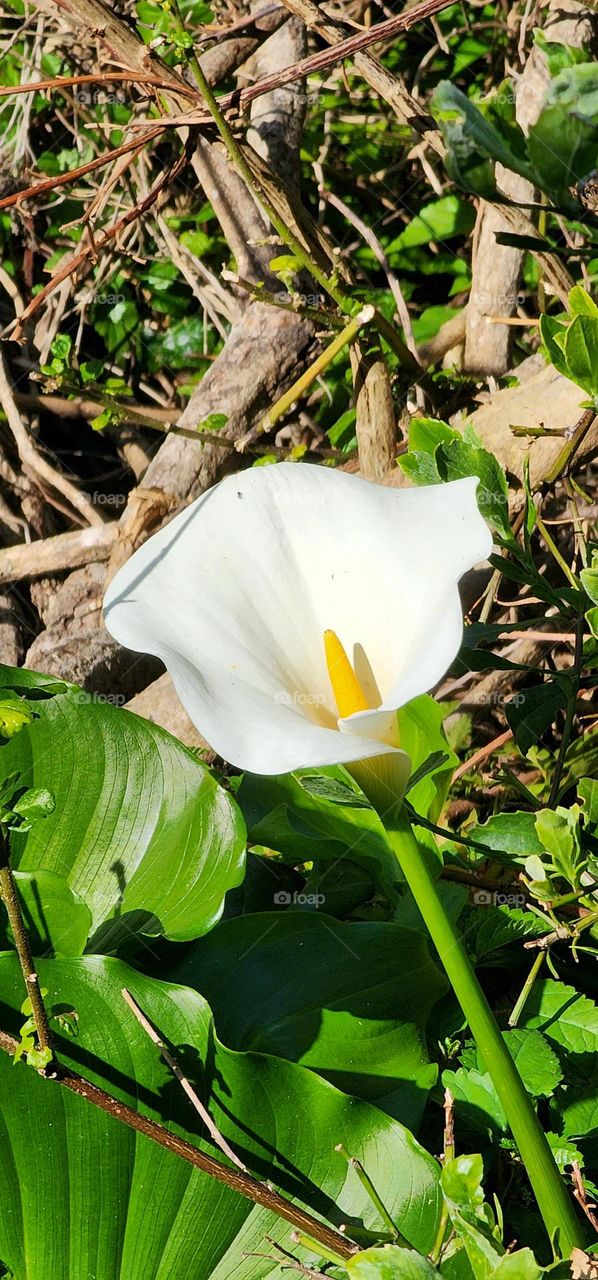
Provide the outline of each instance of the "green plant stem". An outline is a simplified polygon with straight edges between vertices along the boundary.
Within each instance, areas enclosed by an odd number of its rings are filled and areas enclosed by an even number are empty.
[[[536,526],[553,557],[563,572],[574,589],[579,590],[579,583],[561,554],[538,512],[536,515]]]
[[[266,413],[254,431],[250,432],[236,444],[239,449],[244,448],[253,440],[255,435],[269,431],[276,423],[309,388],[318,376],[326,369],[341,350],[355,340],[363,326],[371,322],[374,316],[374,307],[368,304],[331,340],[318,357]]]
[[[328,1262],[338,1265],[344,1266],[345,1258],[328,1247],[324,1246],[321,1242],[302,1232],[298,1231],[291,1232],[291,1239],[303,1247],[312,1251]]]
[[[557,801],[568,748],[570,741],[583,668],[583,652],[584,618],[580,617],[576,621],[574,658],[571,676],[573,685],[568,702],[563,733],[555,766],[548,803],[548,807],[553,807]]]
[[[492,1080],[526,1169],[549,1236],[563,1257],[569,1257],[572,1248],[584,1246],[585,1232],[578,1220],[574,1208],[532,1104],[484,994],[481,989],[462,942],[446,913],[438,896],[435,883],[408,820],[399,812],[386,830],[404,876],[423,918]]]
[[[535,958],[530,971],[528,975],[518,998],[514,1006],[508,1021],[511,1028],[516,1027],[537,976],[544,962],[546,952],[541,950]]]
[[[51,1032],[27,933],[24,924],[18,893],[10,864],[8,841],[4,831],[0,829],[0,893],[6,907],[9,923],[11,928],[27,994],[29,999],[39,1047],[43,1051],[48,1051],[52,1062],[54,1055]]]
[[[344,1157],[349,1165],[354,1171],[385,1225],[392,1235],[394,1242],[402,1239],[389,1211],[384,1204],[369,1176],[360,1161],[356,1157],[351,1157],[342,1144],[338,1144],[335,1149]]]

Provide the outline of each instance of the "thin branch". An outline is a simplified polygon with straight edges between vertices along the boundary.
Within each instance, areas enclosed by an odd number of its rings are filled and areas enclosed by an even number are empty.
[[[424,0],[421,4],[345,39],[333,47],[319,51],[290,66],[261,79],[241,90],[225,94],[218,98],[218,106],[221,111],[230,108],[235,108],[242,112],[255,99],[280,87],[306,77],[318,71],[323,71],[373,45],[392,40],[415,25],[448,7],[454,0]],[[205,115],[194,112],[171,117],[165,121],[163,127],[205,123]],[[129,127],[144,128],[143,121]]]
[[[593,1211],[596,1209],[596,1205],[588,1201],[579,1163],[576,1159],[572,1164],[573,1195],[580,1205],[584,1213],[590,1222],[594,1230],[598,1231],[598,1219]]]
[[[21,341],[25,324],[60,283],[70,276],[89,259],[94,259],[100,249],[113,240],[132,222],[139,218],[153,206],[165,188],[176,179],[187,163],[187,150],[190,145],[188,140],[186,147],[171,167],[162,174],[145,198],[109,227],[96,235],[92,244],[88,244],[55,272],[49,282],[33,299],[17,321],[12,335],[13,341]],[[96,523],[100,519],[96,515]]]
[[[48,1052],[51,1063],[54,1055],[51,1032],[27,933],[24,925],[19,898],[10,864],[8,841],[5,833],[0,827],[0,892],[6,908],[25,985],[30,1004],[40,1050]],[[15,1048],[19,1047],[16,1040]]]
[[[162,1056],[194,1107],[200,1116],[215,1143],[237,1168],[247,1173],[247,1168],[232,1149],[211,1118],[206,1108],[191,1084],[183,1072],[176,1058],[153,1025],[129,991],[123,987],[122,996],[142,1028],[159,1050]]]
[[[121,71],[114,70],[109,72],[91,73],[62,77],[54,77],[39,81],[17,85],[12,85],[0,87],[0,97],[29,93],[35,93],[53,88],[58,92],[65,88],[94,83],[108,83],[117,81],[149,84],[161,88],[173,87],[168,79],[159,76],[141,72]],[[193,86],[186,84],[179,84],[176,91],[197,101],[199,96],[197,91]]]
[[[238,1169],[230,1168],[148,1117],[137,1112],[126,1103],[113,1097],[94,1084],[61,1065],[48,1084],[55,1082],[103,1111],[117,1121],[147,1138],[225,1186],[287,1221],[296,1229],[307,1232],[325,1248],[333,1250],[344,1258],[349,1258],[359,1251],[359,1246],[313,1216],[308,1212],[286,1200],[269,1183],[259,1181]],[[13,1057],[20,1044],[18,1039],[0,1030],[0,1049]]]
[[[375,308],[367,304],[332,340],[324,350],[308,368],[276,402],[257,425],[236,442],[236,448],[241,452],[245,452],[260,435],[270,430],[327,367],[341,350],[355,340],[362,327],[370,323],[375,317]]]
[[[3,353],[0,349],[0,400],[17,447],[18,453],[24,468],[34,481],[45,483],[66,499],[69,505],[77,511],[89,525],[102,526],[105,522],[86,497],[71,482],[48,463],[35,447],[18,410],[6,370]],[[18,324],[23,322],[31,310],[33,303],[19,317]],[[40,293],[34,300],[36,304],[42,296]]]
[[[382,246],[372,229],[338,196],[320,186],[319,193],[324,200],[338,210],[359,233],[372,252],[385,273],[389,287],[394,299],[398,317],[404,331],[407,346],[418,363],[420,359],[413,333],[410,315],[398,280],[391,268]]]

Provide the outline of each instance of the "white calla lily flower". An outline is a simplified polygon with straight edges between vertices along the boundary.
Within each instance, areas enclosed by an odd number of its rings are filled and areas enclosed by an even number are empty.
[[[108,589],[105,604],[106,627],[125,647],[161,658],[191,719],[219,755],[242,770],[274,775],[303,767],[362,762],[365,773],[392,765],[394,792],[405,788],[410,763],[397,741],[397,709],[435,685],[457,654],[462,638],[462,612],[456,583],[466,570],[487,558],[493,540],[476,504],[477,477],[422,488],[388,489],[349,474],[314,465],[280,464],[251,469],[223,480],[147,541],[119,571]]]

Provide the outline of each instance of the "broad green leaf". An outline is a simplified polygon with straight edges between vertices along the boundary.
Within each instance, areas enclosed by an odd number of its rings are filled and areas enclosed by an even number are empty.
[[[505,704],[505,713],[507,721],[514,734],[517,745],[524,756],[532,747],[536,745],[553,722],[557,712],[565,707],[567,702],[566,694],[561,683],[555,680],[546,680],[541,683],[522,690]]]
[[[502,1034],[526,1088],[533,1097],[541,1097],[550,1096],[563,1078],[563,1072],[559,1059],[544,1036],[540,1032],[523,1028],[516,1028]]]
[[[258,913],[222,922],[211,934],[194,945],[172,973],[175,978],[200,991],[211,1005],[219,1038],[232,1049],[262,1051],[295,1061],[318,1072],[344,1091],[374,1102],[413,1128],[418,1125],[427,1090],[437,1074],[426,1053],[425,1028],[433,1007],[448,988],[445,979],[431,959],[425,936],[390,923],[344,923],[325,915],[325,901],[316,912],[294,911]]]
[[[525,896],[518,894],[511,889],[504,892],[499,889],[493,890],[476,890],[473,895],[474,907],[463,921],[463,934],[467,949],[474,962],[481,960],[511,943],[520,942],[546,932],[546,924],[530,911],[524,910]]]
[[[449,444],[460,438],[460,433],[441,420],[419,417],[413,417],[409,427],[409,448],[415,451],[420,451],[434,455],[439,444]]]
[[[586,314],[577,314],[567,328],[564,345],[564,354],[568,368],[568,376],[579,385],[591,396],[598,395],[598,316]]]
[[[550,81],[543,108],[538,118],[528,131],[528,154],[539,184],[554,199],[566,199],[569,188],[595,168],[598,127],[598,69],[595,63],[587,62],[565,68]]]
[[[93,697],[72,685],[63,692],[35,701],[36,719],[0,750],[0,769],[3,776],[17,771],[21,785],[47,788],[55,798],[55,810],[26,835],[15,833],[12,838],[13,866],[24,872],[52,871],[63,877],[92,911],[94,931],[103,926],[101,949],[112,944],[129,922],[120,920],[130,912],[144,932],[182,939],[196,937],[213,926],[221,914],[226,891],[240,882],[243,868],[244,826],[235,801],[219,787],[207,768],[186,748],[158,726]],[[2,667],[0,682],[20,684],[20,673]]]
[[[555,76],[565,68],[587,60],[587,52],[583,47],[575,46],[570,46],[547,40],[544,32],[538,28],[534,28],[534,43],[543,51],[551,78]]]
[[[467,476],[478,476],[480,481],[476,495],[481,514],[486,518],[492,527],[508,540],[512,537],[509,523],[508,488],[504,472],[496,458],[483,447],[464,438],[443,446],[440,453],[443,478],[449,481]]]
[[[420,780],[408,789],[409,802],[421,816],[436,822],[444,806],[453,772],[458,763],[458,757],[449,747],[443,727],[444,709],[430,696],[426,694],[414,699],[398,711],[399,735],[401,746],[410,756],[413,774],[419,774]],[[433,755],[436,759],[433,767],[425,773],[420,772]]]
[[[225,1158],[206,1141],[201,1121],[123,1000],[120,989],[126,987],[173,1048],[218,1127],[252,1172],[320,1216],[380,1229],[379,1219],[353,1170],[334,1148],[340,1142],[363,1162],[408,1243],[425,1254],[433,1245],[439,1214],[438,1166],[401,1125],[366,1103],[350,1099],[308,1070],[266,1055],[232,1053],[213,1038],[209,1006],[193,991],[143,977],[120,961],[93,956],[83,960],[41,961],[39,969],[49,1007],[69,1007],[76,1013],[76,1037],[56,1035],[63,1063],[221,1159]],[[3,1189],[0,1207],[0,1256],[21,1280],[79,1280],[90,1275],[106,1280],[165,1280],[192,1275],[205,1280],[272,1280],[280,1274],[277,1262],[257,1262],[247,1254],[268,1252],[266,1234],[289,1246],[290,1226],[87,1103],[3,1054],[0,1058],[0,1167]],[[4,1028],[16,1034],[21,1023],[22,978],[15,956],[0,959],[0,995]]]
[[[558,1108],[561,1122],[563,1139],[574,1138],[580,1141],[591,1137],[595,1137],[598,1132],[598,1092],[595,1086],[590,1086],[590,1093],[586,1088],[582,1092],[567,1090],[562,1098],[558,1100]]]
[[[493,1232],[493,1219],[490,1209],[484,1202],[482,1183],[483,1162],[479,1154],[460,1156],[446,1162],[441,1175],[442,1190],[452,1224],[465,1249],[476,1280],[488,1280],[496,1268],[505,1251]]]
[[[598,321],[598,306],[589,293],[580,285],[575,285],[570,291],[568,297],[568,309],[571,315],[584,315],[589,316]]]
[[[522,1024],[542,1031],[547,1038],[574,1054],[595,1053],[598,1042],[598,1010],[593,1001],[566,984],[548,979],[534,983],[523,1011]]]
[[[507,1121],[505,1113],[496,1093],[490,1076],[487,1072],[461,1067],[454,1072],[447,1070],[443,1072],[442,1081],[445,1088],[449,1088],[454,1099],[459,1123],[486,1136],[507,1130]]]
[[[270,777],[246,774],[237,792],[237,799],[246,820],[250,842],[271,848],[296,861],[311,861],[315,859],[338,859],[350,852],[351,860],[362,864],[379,884],[393,892],[402,878],[379,816],[369,804],[364,806],[362,794],[346,770],[339,766],[320,770],[317,776],[323,780],[314,792],[313,770]],[[356,802],[348,796],[345,804],[339,802],[340,790],[338,785],[334,788],[332,799],[329,785],[332,781],[358,797]],[[303,784],[306,774],[310,779],[307,789]]]
[[[520,142],[514,150],[508,135],[512,130],[501,131],[487,119],[478,106],[450,81],[441,81],[436,87],[431,100],[431,109],[439,123],[449,150],[447,166],[451,175],[467,189],[490,195],[493,188],[492,169],[488,167],[488,162],[498,161],[506,167],[528,178],[533,179],[533,172],[530,165],[522,156],[523,149]]]
[[[549,809],[539,810],[535,816],[536,831],[539,839],[550,856],[555,873],[562,876],[577,889],[581,886],[580,876],[586,865],[586,859],[581,851],[579,823],[581,811],[579,805],[572,805],[569,809],[559,806],[555,810]]]
[[[583,586],[587,594],[594,604],[598,606],[598,564],[595,568],[593,563],[592,568],[583,569],[580,574],[580,578]]]
[[[467,235],[472,230],[475,220],[475,211],[470,203],[453,195],[449,195],[441,198],[425,206],[412,218],[398,237],[389,244],[386,254],[390,254],[396,249],[404,249],[416,246],[449,239],[456,236]]]
[[[590,778],[582,778],[578,785],[578,794],[583,806],[587,822],[591,827],[598,826],[598,780]]]
[[[544,1273],[537,1262],[530,1248],[524,1248],[512,1253],[505,1254],[500,1260],[493,1274],[496,1280],[539,1280]]]
[[[50,815],[55,810],[55,799],[52,793],[46,788],[29,788],[12,805],[13,814],[18,816],[18,829],[22,831],[29,830],[37,821]]]
[[[534,813],[523,811],[496,813],[484,823],[471,828],[467,833],[470,838],[484,845],[495,853],[507,855],[505,861],[513,860],[523,864],[530,854],[540,855],[544,850],[544,846],[540,840],[536,829]]]
[[[543,313],[540,317],[540,334],[545,350],[545,354],[558,372],[567,377],[569,376],[568,365],[563,352],[561,341],[556,341],[559,339],[564,340],[566,330],[563,321]]]
[[[401,1247],[386,1245],[365,1250],[348,1261],[346,1271],[351,1280],[434,1280],[439,1277],[439,1273],[426,1257],[412,1250]]]
[[[74,893],[62,877],[53,872],[40,870],[34,873],[14,871],[14,876],[25,923],[34,956],[52,953],[58,957],[77,956],[83,954],[92,923],[91,912],[78,894]]]

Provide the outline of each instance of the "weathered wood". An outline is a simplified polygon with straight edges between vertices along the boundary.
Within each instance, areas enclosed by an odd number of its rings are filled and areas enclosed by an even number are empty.
[[[88,564],[108,560],[117,536],[117,523],[109,523],[98,526],[94,526],[44,539],[13,546],[0,550],[0,583],[4,584],[47,576],[81,567]]]

